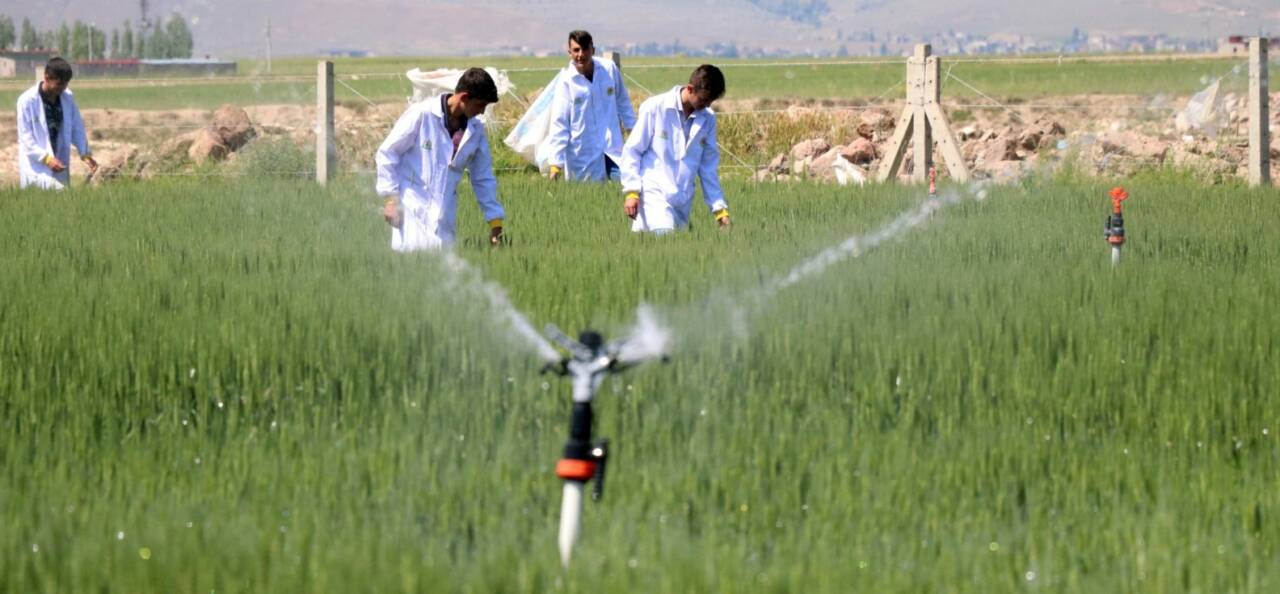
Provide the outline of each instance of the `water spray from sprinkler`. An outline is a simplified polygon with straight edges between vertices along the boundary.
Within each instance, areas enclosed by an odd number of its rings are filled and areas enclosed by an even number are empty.
[[[609,444],[608,438],[592,441],[593,408],[592,403],[605,376],[623,371],[639,364],[648,358],[623,359],[624,352],[635,339],[627,338],[607,343],[597,331],[583,330],[576,341],[565,334],[553,325],[547,325],[546,332],[548,337],[567,351],[568,356],[557,362],[547,364],[541,371],[571,378],[573,400],[569,436],[565,446],[563,456],[556,466],[556,473],[563,481],[562,502],[558,543],[562,566],[568,568],[573,548],[580,534],[583,497],[586,483],[593,482],[592,501],[599,501],[603,494]]]
[[[1111,262],[1113,267],[1120,263],[1122,246],[1125,242],[1125,230],[1121,203],[1129,197],[1128,193],[1121,187],[1116,187],[1111,190],[1110,195],[1112,203],[1113,211],[1108,217],[1105,226],[1104,235],[1111,247]]]

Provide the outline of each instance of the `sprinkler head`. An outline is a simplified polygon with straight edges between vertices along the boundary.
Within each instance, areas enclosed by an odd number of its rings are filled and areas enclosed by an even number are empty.
[[[604,345],[604,339],[601,334],[593,330],[583,330],[578,337],[578,342],[594,352],[598,352]]]

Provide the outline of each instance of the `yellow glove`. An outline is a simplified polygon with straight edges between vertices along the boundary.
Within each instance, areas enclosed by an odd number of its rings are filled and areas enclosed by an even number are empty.
[[[729,212],[727,208],[725,208],[714,212],[714,218],[718,221],[729,217]]]
[[[499,228],[504,227],[504,222],[502,218],[496,218],[488,222],[490,229]]]

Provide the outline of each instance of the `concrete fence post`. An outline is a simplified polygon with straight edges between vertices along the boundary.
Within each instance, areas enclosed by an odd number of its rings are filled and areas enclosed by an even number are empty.
[[[1268,51],[1268,39],[1263,36],[1249,40],[1249,136],[1248,183],[1254,187],[1270,184],[1270,145]]]
[[[317,71],[316,169],[316,182],[324,186],[332,179],[336,165],[334,81],[334,63],[329,61],[319,61]]]

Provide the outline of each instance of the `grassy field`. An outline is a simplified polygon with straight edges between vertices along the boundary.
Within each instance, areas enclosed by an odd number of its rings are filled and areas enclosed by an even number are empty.
[[[945,60],[950,73],[989,95],[1006,99],[1089,94],[1118,95],[1190,95],[1245,61],[1211,56],[1204,59],[1152,60],[1148,58],[1103,62],[1066,58],[1060,62],[1002,63],[961,58]],[[211,108],[224,104],[313,104],[315,60],[294,59],[274,62],[270,76],[259,62],[241,62],[240,77],[228,80],[152,80],[144,83],[121,80],[78,80],[72,85],[81,104],[87,107],[146,109]],[[728,81],[727,98],[804,98],[838,100],[865,100],[879,97],[904,78],[900,60],[849,59],[853,64],[833,64],[839,60],[720,60]],[[403,73],[410,69],[484,65],[506,70],[521,93],[528,93],[545,85],[566,60],[558,58],[370,58],[336,60],[335,71],[346,85],[338,84],[335,97],[343,102],[400,101],[413,92]],[[684,58],[626,58],[623,69],[633,79],[628,86],[637,95],[659,92],[686,81],[689,71],[703,60]],[[0,105],[11,105],[29,83],[16,81],[0,84]],[[980,99],[973,90],[954,82],[946,86],[947,97]],[[1241,69],[1243,75],[1229,76],[1226,85],[1241,91],[1247,86],[1247,70]],[[888,96],[900,98],[904,93],[898,88]]]
[[[640,302],[650,303],[675,328],[674,362],[642,368],[605,384],[598,402],[598,432],[616,443],[605,501],[588,505],[578,561],[562,574],[554,550],[560,484],[551,473],[567,427],[568,385],[536,374],[536,358],[495,327],[474,293],[452,286],[437,255],[392,255],[366,179],[330,187],[270,180],[165,181],[55,194],[0,192],[0,592],[920,592],[1273,592],[1280,588],[1280,363],[1276,362],[1280,193],[1229,187],[1202,189],[1174,177],[1136,180],[1126,209],[1131,238],[1122,267],[1112,271],[1101,232],[1107,187],[1065,179],[1002,189],[935,214],[927,226],[759,303],[742,298],[827,245],[879,227],[923,198],[912,189],[727,184],[737,227],[722,235],[699,212],[692,232],[658,240],[628,234],[613,191],[503,177],[512,245],[496,252],[479,246],[484,227],[469,197],[460,210],[461,256],[502,288],[534,323],[622,331]],[[744,327],[731,323],[730,304],[747,306]]]

